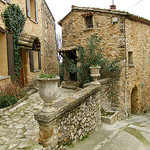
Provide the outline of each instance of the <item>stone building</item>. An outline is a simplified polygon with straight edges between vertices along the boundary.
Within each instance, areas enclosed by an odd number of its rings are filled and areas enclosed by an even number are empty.
[[[59,23],[62,27],[62,41],[63,48],[58,52],[60,52],[74,59],[75,59],[78,54],[77,49],[78,45],[86,46],[86,39],[95,33],[102,37],[101,46],[104,50],[105,56],[111,60],[118,57],[120,61],[119,66],[120,64],[121,72],[120,79],[118,82],[118,92],[119,107],[120,115],[124,118],[132,112],[137,113],[148,110],[150,105],[150,42],[150,21],[141,17],[131,14],[127,12],[116,10],[114,6],[109,9],[102,9],[96,8],[82,7],[72,6],[71,10]],[[65,81],[76,80],[76,77],[73,78],[71,74],[65,71],[64,78]]]
[[[21,77],[21,81],[23,86],[28,86],[33,83],[35,78],[42,72],[44,71],[48,73],[51,73],[58,74],[58,66],[56,46],[55,23],[55,21],[50,10],[45,1],[46,0],[26,0],[22,1],[18,0],[0,0],[0,15],[10,4],[14,4],[18,5],[23,12],[27,19],[22,33],[21,34],[19,39],[20,45],[20,54],[22,62]],[[0,59],[0,83],[2,84],[12,76],[13,76],[14,72],[14,68],[13,47],[13,39],[12,35],[8,34],[4,23],[0,17],[0,48],[1,52]]]

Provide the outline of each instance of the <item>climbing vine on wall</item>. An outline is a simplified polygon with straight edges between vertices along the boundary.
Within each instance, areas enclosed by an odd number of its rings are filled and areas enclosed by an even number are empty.
[[[15,76],[14,76],[17,81],[21,80],[20,79],[21,63],[21,58],[19,52],[19,38],[20,34],[22,31],[25,24],[26,19],[25,16],[19,6],[16,6],[15,4],[11,4],[13,5],[8,6],[2,14],[1,14],[3,21],[4,22],[9,33],[9,34],[13,34],[13,42],[14,58]]]

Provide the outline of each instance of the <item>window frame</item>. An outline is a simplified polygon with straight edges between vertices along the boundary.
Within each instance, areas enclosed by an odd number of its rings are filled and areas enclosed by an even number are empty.
[[[41,49],[38,49],[36,46],[36,44],[34,40],[32,48],[29,52],[30,64],[30,72],[36,72],[41,70]],[[38,53],[38,69],[35,69],[34,66],[34,53],[32,52],[37,51]]]
[[[93,15],[90,15],[85,17],[86,27],[88,29],[93,29]]]
[[[35,21],[34,18],[31,17],[31,12],[30,1],[32,0],[26,0],[26,10],[27,16],[32,22],[37,23],[38,23],[38,5],[37,0],[34,0],[35,6]]]
[[[128,51],[128,66],[133,67],[135,66],[133,56],[133,51]]]

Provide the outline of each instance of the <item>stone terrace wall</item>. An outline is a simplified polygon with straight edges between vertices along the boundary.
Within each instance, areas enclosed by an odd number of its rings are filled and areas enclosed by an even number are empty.
[[[113,85],[113,83],[111,79],[104,79],[99,81],[102,83],[98,86],[87,85],[87,87],[77,92],[73,95],[66,98],[60,101],[54,103],[53,106],[57,111],[53,114],[42,113],[41,111],[40,111],[35,114],[35,118],[38,122],[40,126],[39,129],[40,129],[39,138],[39,143],[42,143],[45,147],[50,146],[53,148],[63,148],[65,144],[66,145],[70,145],[73,141],[80,140],[82,140],[85,136],[93,131],[96,127],[101,125],[101,110],[102,106],[105,110],[116,110],[117,101],[116,100],[113,106],[114,99],[110,97],[112,92],[110,92],[110,88],[111,89]]]
[[[119,96],[117,90],[118,92],[117,85],[117,81],[115,81],[110,78],[105,78],[107,79],[103,79],[99,80],[101,84],[100,95],[100,102],[101,108],[105,110],[106,111],[117,111],[119,108]]]
[[[101,125],[101,121],[100,100],[100,90],[101,86],[90,86],[84,89],[83,89],[76,93],[72,96],[66,98],[61,101],[54,104],[54,107],[58,110],[53,114],[42,113],[41,111],[40,111],[35,114],[35,119],[39,122],[40,128],[39,126],[40,131],[39,138],[39,143],[42,143],[45,147],[50,146],[53,148],[63,147],[65,145],[70,144],[74,141],[78,139],[80,140],[89,133],[94,130],[97,126]]]

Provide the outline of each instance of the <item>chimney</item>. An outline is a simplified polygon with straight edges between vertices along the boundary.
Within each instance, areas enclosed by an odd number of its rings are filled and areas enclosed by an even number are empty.
[[[110,9],[112,10],[116,10],[116,5],[110,5]]]
[[[76,8],[76,6],[74,5],[72,5],[72,9]]]

